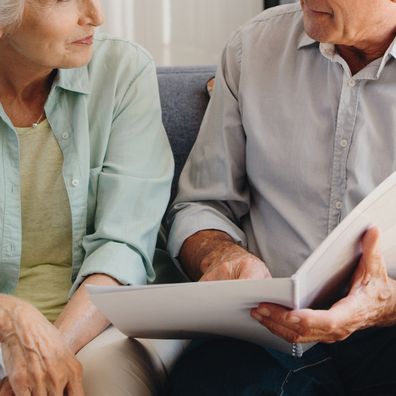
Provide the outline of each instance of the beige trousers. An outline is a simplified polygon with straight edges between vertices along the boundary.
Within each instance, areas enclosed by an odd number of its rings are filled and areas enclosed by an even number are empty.
[[[77,355],[78,360],[82,363],[84,371],[84,384],[85,396],[152,396],[161,394],[168,372],[189,342],[184,340],[129,339],[112,326],[111,326],[80,350]],[[0,348],[0,380],[5,375]]]
[[[87,344],[77,355],[78,360],[82,363],[84,371],[84,384],[85,396],[151,396],[160,395],[169,371],[190,341],[183,340],[129,339],[112,326]]]

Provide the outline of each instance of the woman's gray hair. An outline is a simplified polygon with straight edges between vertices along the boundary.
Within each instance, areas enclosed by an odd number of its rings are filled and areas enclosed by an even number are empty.
[[[25,0],[0,0],[0,28],[7,29],[11,29],[21,21],[25,3]]]

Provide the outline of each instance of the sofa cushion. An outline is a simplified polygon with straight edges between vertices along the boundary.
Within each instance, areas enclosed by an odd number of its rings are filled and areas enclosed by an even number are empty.
[[[206,88],[206,84],[209,79],[214,76],[216,70],[215,66],[202,66],[182,67],[158,67],[157,70],[159,86],[163,115],[163,122],[171,145],[175,160],[175,175],[172,186],[171,197],[171,201],[175,197],[179,176],[193,144],[195,141],[209,98]]]

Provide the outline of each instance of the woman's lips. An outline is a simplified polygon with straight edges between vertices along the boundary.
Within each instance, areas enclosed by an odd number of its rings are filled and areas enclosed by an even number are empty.
[[[94,44],[93,43],[93,35],[89,35],[91,36],[88,36],[79,40],[74,41],[73,44],[90,45]]]

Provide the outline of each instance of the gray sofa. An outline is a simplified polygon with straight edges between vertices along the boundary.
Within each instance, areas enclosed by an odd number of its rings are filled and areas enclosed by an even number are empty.
[[[175,174],[172,187],[171,200],[174,198],[180,173],[195,140],[205,111],[209,100],[209,97],[206,90],[206,83],[210,78],[214,76],[216,68],[213,66],[198,66],[196,67],[159,67],[157,70],[159,86],[163,115],[163,121],[172,149],[175,160]]]
[[[215,73],[215,66],[199,66],[195,67],[159,67],[157,71],[163,116],[163,122],[170,142],[175,160],[175,173],[172,185],[170,203],[174,198],[177,191],[177,185],[181,170],[195,141],[197,134],[209,100],[209,96],[206,90],[206,83]],[[154,266],[156,273],[155,283],[168,283],[186,281],[185,277],[181,274],[171,262],[166,252],[166,238],[163,226],[157,241],[157,247],[154,259]]]

